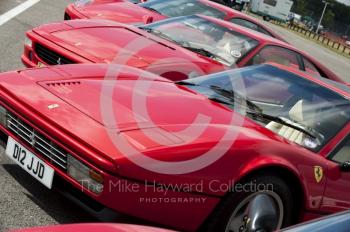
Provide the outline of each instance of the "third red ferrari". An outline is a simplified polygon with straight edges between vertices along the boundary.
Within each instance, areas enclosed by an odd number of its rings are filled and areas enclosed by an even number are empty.
[[[228,21],[254,30],[284,41],[284,39],[268,27],[252,17],[217,3],[207,0],[153,0],[145,3],[134,5],[135,1],[96,0],[92,1],[88,1],[84,0],[70,5],[66,8],[65,19],[106,19],[124,23],[136,24],[140,24],[158,21],[171,17],[186,16],[196,14],[201,14],[214,17]]]

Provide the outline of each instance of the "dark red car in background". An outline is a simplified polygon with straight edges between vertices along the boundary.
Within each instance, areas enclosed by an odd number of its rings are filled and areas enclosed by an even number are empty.
[[[339,77],[312,57],[288,44],[263,34],[222,20],[200,15],[193,15],[173,18],[138,27],[105,20],[73,20],[44,25],[27,32],[27,36],[22,61],[28,67],[33,67],[49,65],[83,63],[116,63],[128,65],[149,71],[175,81],[235,68],[270,62],[282,64],[315,75],[342,82]]]
[[[135,5],[129,1],[114,1],[96,0],[94,1],[86,1],[70,4],[67,8],[65,14],[65,19],[106,19],[129,24],[141,24],[153,22],[165,19],[171,17],[186,16],[196,14],[201,14],[225,20],[251,29],[265,34],[284,41],[284,39],[271,29],[252,17],[217,3],[207,0],[154,0],[144,3]]]

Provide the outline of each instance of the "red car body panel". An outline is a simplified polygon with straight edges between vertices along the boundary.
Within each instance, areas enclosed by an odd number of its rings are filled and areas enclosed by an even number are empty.
[[[130,24],[143,23],[147,17],[151,17],[154,22],[167,18],[166,16],[160,14],[144,8],[127,1],[109,1],[106,3],[97,1],[93,3],[86,6],[77,7],[71,4],[67,7],[65,13],[72,19],[106,19],[118,22]],[[217,10],[225,14],[224,20],[229,21],[234,18],[244,19],[258,25],[265,30],[270,33],[273,37],[283,41],[285,41],[283,38],[271,29],[252,17],[238,11],[232,9],[221,4],[217,3],[207,0],[200,0],[198,1]]]
[[[56,53],[68,58],[74,63],[117,63],[124,64],[146,70],[170,79],[174,81],[186,79],[194,73],[198,76],[217,72],[232,68],[224,65],[214,60],[186,49],[178,45],[158,37],[136,27],[131,25],[121,24],[116,22],[101,20],[73,20],[63,22],[60,24],[49,24],[36,28],[31,31],[27,32],[27,36],[33,41],[32,47],[25,46],[25,50],[21,61],[28,67],[36,67],[38,62],[48,65],[43,60],[39,58],[34,48],[38,43]],[[271,45],[283,47],[292,50],[311,61],[320,71],[326,77],[335,81],[344,82],[334,73],[314,59],[303,52],[281,41],[265,35],[225,21],[204,16],[200,16],[221,26],[231,29],[258,41],[259,45],[239,60],[236,66],[243,67],[262,49],[267,46]]]
[[[146,9],[138,6],[130,2],[126,1],[120,1],[122,2],[103,3],[99,2],[91,4],[85,7],[78,8],[71,4],[67,7],[66,12],[70,17],[72,19],[104,19],[111,20],[123,23],[132,24],[138,24],[143,22],[147,17],[151,17],[155,21],[159,21],[167,18],[164,16]]]
[[[172,232],[168,230],[150,227],[134,225],[120,224],[73,224],[71,225],[61,225],[53,226],[39,227],[23,229],[13,230],[9,231],[11,232],[49,232],[47,231],[54,232],[109,232]]]
[[[227,191],[223,186],[230,186],[250,174],[262,169],[273,170],[277,168],[284,170],[297,178],[304,197],[300,203],[303,207],[302,218],[309,219],[313,215],[323,213],[320,209],[327,181],[332,177],[335,167],[330,170],[330,165],[323,155],[314,153],[290,142],[246,117],[241,127],[231,125],[230,117],[244,117],[213,101],[182,86],[178,86],[166,79],[125,66],[119,75],[113,88],[119,94],[113,97],[113,109],[119,109],[124,113],[120,115],[117,124],[109,124],[102,120],[101,115],[100,101],[103,97],[102,87],[108,66],[101,64],[57,66],[0,74],[0,104],[29,125],[61,146],[76,158],[104,176],[105,184],[104,188],[109,190],[98,195],[84,188],[66,173],[51,163],[47,162],[64,181],[106,207],[113,210],[182,230],[193,231],[198,229],[218,204]],[[118,150],[108,136],[108,131],[113,131],[120,136],[124,136],[131,142],[138,141],[137,148],[143,153],[155,159],[172,162],[194,158],[210,149],[227,130],[239,132],[236,142],[222,158],[208,167],[192,173],[180,175],[163,175],[149,171],[134,164]],[[130,101],[131,91],[137,81],[152,82],[152,86],[147,93],[135,93],[140,96],[147,95],[148,109],[154,123],[171,133],[182,130],[192,123],[199,111],[212,117],[210,125],[195,125],[200,128],[206,126],[201,136],[189,144],[185,143],[187,137],[171,136],[166,140],[169,146],[163,147],[146,138],[139,128],[155,133],[148,121],[136,119]],[[167,185],[202,184],[203,188],[199,191],[169,190],[166,194],[162,191],[156,191],[153,183]],[[186,202],[148,204],[139,201],[143,199],[157,199],[165,197],[171,199],[193,199]],[[44,160],[42,156],[15,136],[10,130],[0,126],[0,133],[16,138],[21,144]],[[326,176],[317,184],[314,176],[314,166],[323,167]],[[109,187],[107,183],[121,183],[126,186],[138,186],[138,191],[133,191],[113,185]],[[341,141],[350,127],[349,123],[335,140]],[[330,88],[326,83],[300,73],[304,77]],[[338,189],[338,201],[343,198],[345,189]],[[47,106],[56,104],[60,106],[53,110]],[[218,185],[211,183],[214,177],[219,181]],[[337,142],[331,141],[328,146],[333,146]]]

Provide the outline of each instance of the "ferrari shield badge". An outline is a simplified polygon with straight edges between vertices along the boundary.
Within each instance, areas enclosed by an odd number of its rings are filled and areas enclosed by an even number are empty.
[[[314,166],[314,174],[316,182],[318,183],[322,180],[323,176],[323,168],[319,166]]]

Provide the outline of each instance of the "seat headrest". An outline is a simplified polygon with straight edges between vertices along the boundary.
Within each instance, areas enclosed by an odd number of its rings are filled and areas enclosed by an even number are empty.
[[[300,100],[290,109],[289,114],[290,118],[295,121],[302,123],[307,126],[311,126],[314,125],[315,115],[315,109],[309,101],[303,99],[301,100]]]
[[[293,120],[301,122],[304,121],[303,109],[304,101],[305,100],[300,100],[290,109],[289,114],[290,118]]]

